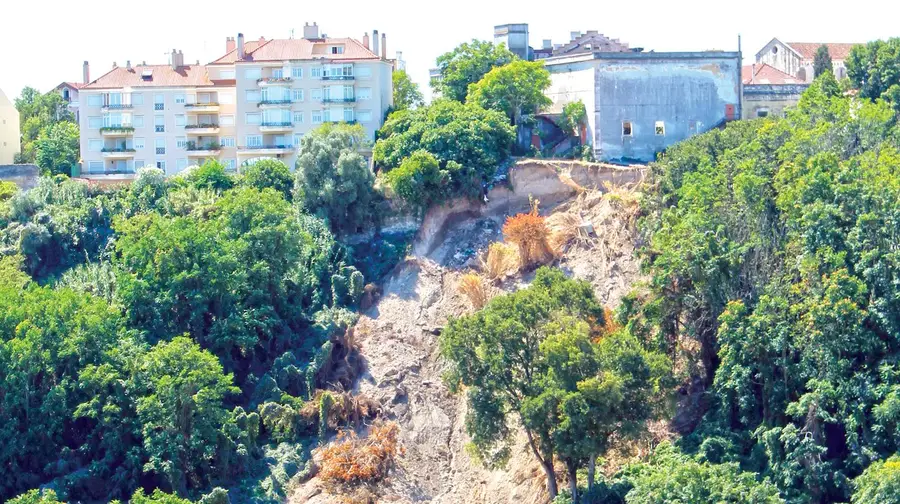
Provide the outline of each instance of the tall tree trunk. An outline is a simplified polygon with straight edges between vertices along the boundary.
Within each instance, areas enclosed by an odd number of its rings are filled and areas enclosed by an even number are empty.
[[[553,466],[553,457],[552,453],[543,458],[537,447],[532,434],[530,430],[526,428],[525,430],[530,447],[533,453],[543,468],[547,478],[547,483],[548,493],[551,501],[554,500],[558,493],[555,470]]]
[[[577,468],[573,461],[567,461],[566,464],[568,472],[569,485],[573,504],[577,504],[579,501],[578,497],[577,476]]]
[[[592,454],[588,462],[587,475],[587,490],[589,494],[593,491],[594,484],[595,480],[596,466],[596,455]]]

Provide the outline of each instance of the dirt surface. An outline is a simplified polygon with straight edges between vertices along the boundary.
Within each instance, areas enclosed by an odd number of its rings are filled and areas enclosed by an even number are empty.
[[[429,252],[409,257],[384,281],[382,299],[362,316],[356,328],[356,338],[367,369],[357,382],[356,390],[382,403],[384,417],[399,423],[401,443],[405,450],[390,478],[379,487],[379,502],[415,503],[538,504],[547,502],[544,476],[520,432],[509,464],[502,470],[486,470],[472,461],[464,448],[468,440],[464,430],[466,407],[464,395],[452,395],[440,379],[448,365],[438,356],[438,337],[450,317],[472,312],[471,304],[458,290],[459,277],[477,264],[476,256],[493,241],[500,240],[503,220],[515,207],[505,206],[497,211],[448,219],[446,229],[434,228],[439,237],[430,236]],[[557,265],[574,277],[590,281],[600,302],[614,308],[640,274],[634,257],[633,204],[576,189],[546,214],[567,213],[592,224],[594,233],[575,237],[562,246]],[[324,491],[316,478],[297,486],[289,502],[319,504],[349,501]],[[502,288],[508,292],[526,285],[530,276],[509,279]]]

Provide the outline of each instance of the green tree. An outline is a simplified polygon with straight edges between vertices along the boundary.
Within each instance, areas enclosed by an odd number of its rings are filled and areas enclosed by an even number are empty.
[[[463,43],[451,51],[442,55],[437,58],[437,65],[441,76],[431,82],[432,88],[444,98],[461,102],[465,101],[468,94],[469,85],[480,81],[491,69],[505,65],[517,58],[504,44],[495,45],[493,43],[474,39],[470,42]]]
[[[375,176],[365,159],[359,151],[368,145],[361,125],[330,125],[326,124],[307,134],[301,141],[301,153],[297,160],[294,199],[306,210],[326,220],[336,233],[356,233],[375,222],[379,198],[374,188]]]
[[[889,504],[895,504],[900,503],[900,457],[894,455],[888,459],[874,462],[859,476],[853,480],[854,493],[851,500],[852,504],[878,503]]]
[[[69,175],[73,166],[79,162],[79,126],[73,122],[63,121],[46,126],[34,142],[34,159],[44,174],[55,175],[60,174]]]
[[[563,108],[559,123],[560,128],[569,135],[576,136],[579,134],[581,126],[585,124],[587,117],[586,109],[584,103],[580,100],[567,103]]]
[[[533,115],[552,102],[543,92],[551,85],[549,72],[544,68],[543,61],[532,62],[517,60],[505,65],[493,68],[477,82],[469,86],[467,101],[478,104],[485,108],[498,110],[507,115],[513,125],[520,125],[523,115]]]
[[[52,125],[63,122],[75,123],[75,117],[68,108],[68,104],[59,93],[54,91],[44,94],[31,87],[25,87],[22,91],[20,96],[13,101],[20,115],[21,143],[21,149],[22,161],[29,163],[35,162],[35,149],[38,138]]]
[[[392,73],[393,89],[393,104],[394,110],[403,110],[420,107],[424,104],[423,96],[418,86],[409,76],[405,70],[396,70]]]
[[[290,201],[292,197],[292,191],[294,180],[289,168],[286,164],[278,160],[270,159],[263,159],[241,169],[241,184],[249,186],[260,190],[271,188],[278,192],[283,194],[286,200]]]
[[[886,41],[880,40],[873,41],[863,45],[857,45],[853,47],[847,59],[846,65],[849,78],[860,91],[860,96],[874,100],[883,97],[894,86],[900,86],[900,38],[892,38]]]
[[[827,72],[833,72],[833,64],[827,45],[823,44],[817,49],[814,60],[814,76],[817,77]]]
[[[449,172],[441,169],[438,161],[431,153],[420,149],[404,160],[399,167],[387,173],[385,178],[387,183],[396,194],[410,205],[422,209],[428,209],[431,205],[443,201],[448,195]]]
[[[66,504],[58,499],[55,491],[51,489],[43,490],[34,490],[31,490],[13,499],[9,500],[7,504]]]

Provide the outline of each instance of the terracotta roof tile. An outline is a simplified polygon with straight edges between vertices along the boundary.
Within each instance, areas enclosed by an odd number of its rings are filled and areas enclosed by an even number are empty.
[[[814,60],[816,52],[820,46],[825,45],[828,47],[830,57],[834,60],[842,61],[848,57],[851,50],[857,44],[849,43],[803,43],[791,42],[786,44],[801,54],[804,59]]]
[[[313,40],[301,39],[280,39],[268,40],[262,43],[255,41],[245,43],[245,56],[243,61],[274,61],[297,60],[308,60],[316,58],[324,58],[338,61],[368,59],[379,59],[379,57],[356,40],[349,38],[330,38]],[[234,63],[237,59],[237,51],[236,49],[211,63],[212,64]],[[331,54],[328,49],[335,45],[342,45],[344,49],[342,54]]]
[[[186,65],[175,70],[169,65],[136,65],[130,70],[124,67],[116,67],[109,72],[83,87],[83,89],[99,89],[133,87],[196,87],[213,86],[214,84],[208,77],[206,67],[202,65]],[[145,79],[143,76],[145,72],[149,72],[150,78]]]
[[[742,67],[742,74],[741,76],[743,84],[747,85],[760,84],[780,85],[791,84],[805,84],[807,83],[781,71],[767,64],[758,64],[754,65],[746,65]]]

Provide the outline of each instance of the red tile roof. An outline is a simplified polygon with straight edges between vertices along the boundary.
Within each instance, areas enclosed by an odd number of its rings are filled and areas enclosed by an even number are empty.
[[[133,87],[196,87],[213,86],[214,84],[208,77],[206,67],[202,65],[186,65],[175,70],[169,65],[138,65],[129,70],[124,67],[117,67],[82,88],[87,89],[99,89]],[[150,78],[146,79],[142,76],[146,71],[150,71]]]
[[[356,40],[349,38],[330,38],[317,40],[297,39],[279,39],[263,41],[254,41],[245,43],[245,56],[243,61],[266,61],[307,60],[317,58],[322,58],[340,61],[346,60],[379,59],[379,57]],[[211,63],[212,64],[234,63],[237,59],[237,51],[236,49]],[[330,54],[329,48],[335,45],[342,45],[344,49],[342,54]]]
[[[754,65],[746,65],[742,67],[742,81],[744,85],[761,84],[781,85],[788,84],[805,84],[807,83],[779,70],[767,64],[758,64]]]
[[[834,60],[842,61],[848,57],[851,50],[857,44],[849,43],[802,43],[792,42],[787,44],[801,55],[805,59],[811,60],[814,59],[816,52],[820,46],[825,45],[828,47],[830,57]]]

